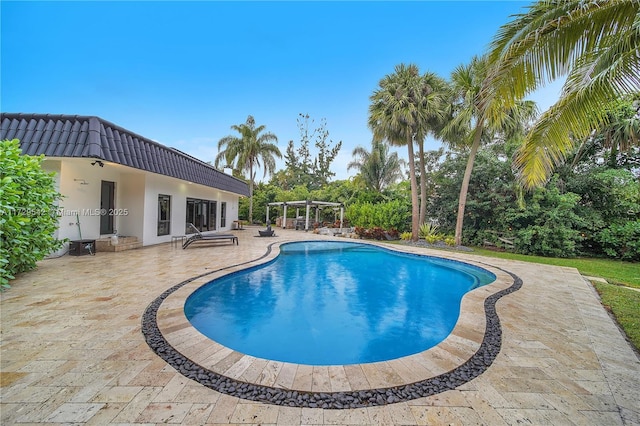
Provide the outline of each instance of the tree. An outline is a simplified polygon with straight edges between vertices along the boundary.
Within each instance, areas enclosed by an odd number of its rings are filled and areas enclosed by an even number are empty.
[[[395,67],[395,72],[384,77],[379,83],[379,88],[370,96],[371,104],[369,108],[369,126],[373,132],[374,140],[380,141],[385,140],[394,145],[399,146],[406,145],[408,150],[409,175],[411,186],[412,224],[412,238],[415,242],[418,238],[419,225],[418,194],[415,165],[414,150],[414,136],[422,137],[426,134],[425,125],[427,118],[426,112],[423,107],[424,85],[417,66],[413,64],[408,65],[400,64]]]
[[[640,91],[640,0],[576,0],[556,1],[544,0],[532,4],[526,13],[516,15],[515,19],[500,28],[490,47],[489,59],[493,69],[483,90],[485,101],[497,98],[511,104],[562,75],[567,77],[559,100],[542,115],[526,138],[516,158],[516,163],[522,183],[529,188],[541,185],[548,179],[553,170],[578,143],[589,135],[592,130],[607,122],[606,109],[624,95]]]
[[[453,135],[468,134],[463,138],[462,145],[468,144],[470,147],[469,154],[460,191],[455,232],[455,240],[456,246],[462,244],[462,234],[466,202],[471,176],[476,155],[483,139],[491,139],[495,133],[502,132],[513,136],[526,127],[525,123],[529,122],[537,113],[537,108],[532,101],[514,103],[509,107],[498,98],[485,99],[486,92],[481,89],[487,84],[488,64],[486,57],[474,57],[468,65],[460,65],[452,72],[451,81],[452,89],[457,99],[457,104],[452,119],[442,131],[451,140]]]
[[[474,57],[468,65],[460,65],[452,72],[451,79],[452,90],[457,102],[454,115],[451,121],[444,130],[445,135],[460,134],[461,129],[468,130],[463,144],[470,144],[470,150],[459,195],[457,217],[455,231],[455,245],[462,245],[462,232],[465,208],[470,179],[476,155],[481,142],[485,125],[485,118],[481,112],[482,99],[480,90],[482,83],[486,76],[486,60],[481,57]]]
[[[36,262],[62,246],[63,241],[55,239],[54,234],[58,227],[57,202],[62,197],[55,189],[55,181],[52,173],[46,173],[41,167],[44,156],[35,157],[21,154],[19,140],[0,141],[0,287],[4,288],[9,287],[9,282],[15,275],[36,268]]]
[[[385,142],[373,140],[370,152],[358,145],[352,152],[353,160],[348,165],[348,170],[355,169],[359,171],[366,188],[380,193],[391,184],[396,182],[402,175],[402,168],[404,161],[398,157],[397,153],[389,153],[389,147]]]
[[[434,73],[426,72],[421,79],[422,91],[421,104],[420,108],[425,112],[420,115],[424,120],[417,128],[415,138],[418,143],[419,152],[418,159],[418,164],[420,168],[420,196],[419,223],[423,224],[425,221],[427,205],[427,169],[426,165],[429,158],[425,156],[424,145],[424,141],[429,133],[435,136],[439,134],[446,122],[447,105],[448,97],[450,90],[446,81]]]
[[[505,144],[499,139],[479,150],[474,163],[473,176],[469,183],[468,197],[465,210],[465,244],[482,245],[484,240],[494,241],[496,233],[507,234],[509,226],[504,219],[505,211],[517,206],[517,188],[509,160],[505,153]],[[429,208],[430,217],[436,218],[441,231],[445,233],[454,233],[459,196],[463,178],[462,172],[467,162],[467,157],[453,147],[435,166],[432,178],[435,183],[435,195],[430,199]]]
[[[302,184],[309,190],[318,189],[328,184],[335,173],[330,170],[331,163],[333,162],[342,146],[342,140],[331,147],[333,141],[329,139],[329,132],[326,125],[326,119],[322,119],[318,127],[310,129],[314,121],[308,114],[300,114],[296,122],[300,132],[300,146],[296,149],[293,141],[289,141],[285,157],[285,171],[279,174],[277,179],[285,188],[292,188]],[[310,145],[313,139],[317,154],[314,159]]]
[[[281,159],[282,155],[276,145],[270,142],[277,142],[277,137],[269,132],[263,133],[265,126],[261,125],[256,128],[254,118],[249,114],[245,124],[231,125],[231,129],[240,133],[240,137],[229,135],[219,140],[218,145],[219,152],[214,162],[217,168],[223,161],[225,165],[232,165],[235,170],[249,173],[249,191],[250,195],[248,220],[252,223],[253,205],[253,190],[257,169],[262,166],[264,167],[264,177],[269,173],[273,173],[275,169],[275,156]]]
[[[426,216],[428,209],[428,203],[435,193],[435,186],[436,184],[433,178],[436,171],[439,165],[439,161],[444,154],[444,148],[439,148],[438,150],[434,150],[423,152],[417,162],[420,166],[421,197],[420,220],[421,224],[425,223]],[[422,206],[424,202],[424,207]]]
[[[339,141],[335,146],[331,147],[333,141],[329,139],[329,132],[326,128],[326,119],[322,118],[320,126],[316,130],[316,139],[315,146],[318,150],[317,159],[314,163],[314,178],[315,185],[311,185],[316,188],[326,185],[335,175],[335,173],[331,171],[330,166],[338,154],[343,142]],[[305,120],[309,120],[309,115],[305,115]]]
[[[618,158],[620,154],[629,153],[634,145],[640,146],[640,100],[636,99],[633,102],[625,99],[617,102],[605,111],[606,117],[606,123],[595,131],[594,137],[603,139],[603,145],[610,150],[609,159],[609,164],[611,168],[616,168],[618,164]],[[640,98],[640,93],[635,95]]]

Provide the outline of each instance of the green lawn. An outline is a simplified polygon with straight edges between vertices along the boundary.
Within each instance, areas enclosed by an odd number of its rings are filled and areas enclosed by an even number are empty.
[[[594,282],[594,285],[601,297],[603,305],[613,313],[617,321],[635,347],[640,351],[640,291],[631,290],[625,287],[609,284]]]
[[[478,254],[493,257],[516,260],[560,266],[573,267],[577,268],[582,275],[603,278],[613,284],[619,284],[631,287],[640,288],[640,263],[627,262],[615,260],[595,258],[550,258],[539,256],[531,256],[518,254],[507,252],[500,252],[479,248],[474,248],[474,254]]]

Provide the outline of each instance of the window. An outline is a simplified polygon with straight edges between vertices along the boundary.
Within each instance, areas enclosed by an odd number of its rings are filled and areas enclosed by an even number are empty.
[[[226,225],[226,209],[227,203],[225,202],[221,202],[220,209],[221,210],[220,215],[221,213],[220,224],[221,228],[224,228]]]
[[[171,216],[170,213],[171,197],[168,195],[162,195],[162,194],[158,196],[158,225],[157,236],[170,235],[170,220]]]

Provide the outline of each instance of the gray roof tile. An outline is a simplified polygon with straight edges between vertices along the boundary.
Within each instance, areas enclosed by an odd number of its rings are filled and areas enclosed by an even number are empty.
[[[30,155],[43,155],[53,157],[73,157],[98,159],[115,163],[216,188],[245,196],[249,195],[248,185],[243,181],[218,171],[214,167],[176,149],[170,148],[136,134],[95,116],[7,113],[0,113],[0,140],[11,139],[19,139],[23,153]]]

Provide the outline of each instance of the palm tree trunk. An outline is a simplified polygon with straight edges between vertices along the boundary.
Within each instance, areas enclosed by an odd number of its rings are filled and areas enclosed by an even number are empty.
[[[419,237],[419,222],[418,199],[418,193],[415,169],[415,158],[413,146],[413,141],[411,135],[407,135],[407,140],[409,163],[412,207],[412,240],[417,241]]]
[[[426,172],[424,150],[424,140],[419,143],[419,151],[420,161],[419,159],[421,177],[420,175],[420,204],[419,221],[419,225],[425,223],[426,213],[427,198],[426,177]]]
[[[250,164],[249,169],[249,176],[250,180],[249,185],[249,208],[248,219],[249,225],[253,223],[252,219],[253,203],[253,191],[254,185],[253,168],[253,164]]]
[[[467,196],[470,179],[476,155],[480,144],[482,132],[483,120],[480,118],[476,126],[473,142],[467,163],[459,196],[459,202],[455,232],[455,243],[457,246],[462,244],[462,233],[464,216]]]
[[[617,141],[612,141],[612,143],[609,160],[609,167],[614,169],[618,168],[617,167],[618,144]]]

